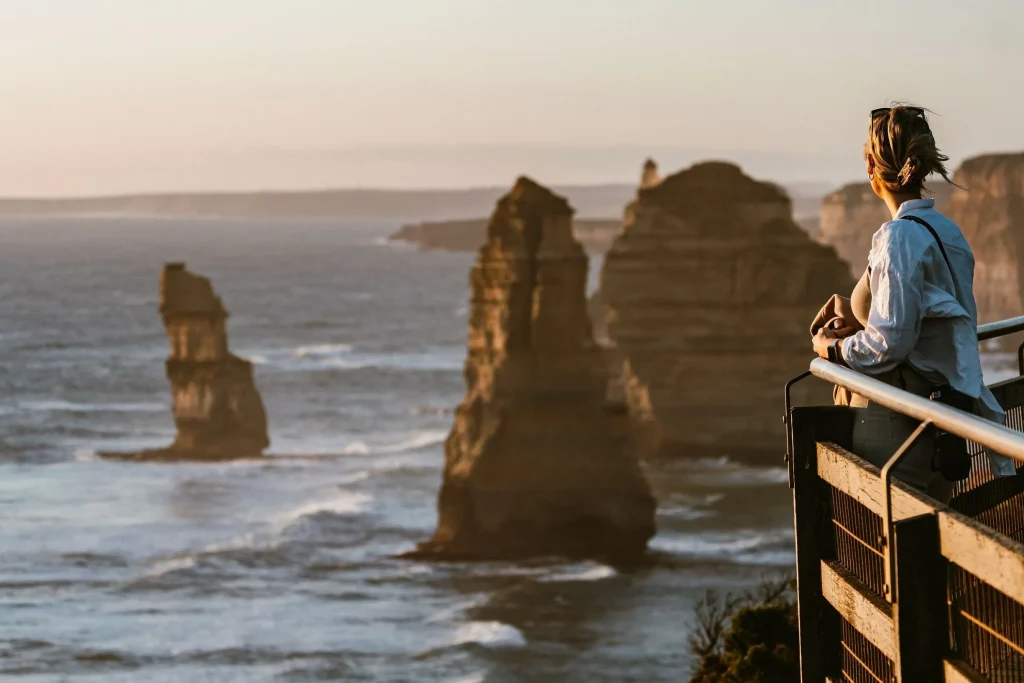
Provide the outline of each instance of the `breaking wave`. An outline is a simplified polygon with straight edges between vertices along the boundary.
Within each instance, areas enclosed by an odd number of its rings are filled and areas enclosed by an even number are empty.
[[[452,644],[457,645],[476,644],[484,647],[497,649],[514,648],[521,648],[527,645],[526,639],[522,632],[510,625],[495,621],[471,621],[458,626],[453,637]]]

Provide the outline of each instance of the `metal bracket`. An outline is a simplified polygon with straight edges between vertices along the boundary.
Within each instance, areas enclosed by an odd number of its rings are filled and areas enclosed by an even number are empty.
[[[787,382],[785,386],[785,412],[783,417],[783,421],[786,428],[787,447],[785,459],[787,464],[789,489],[793,489],[795,487],[793,430],[790,418],[791,410],[791,390],[792,386],[813,374],[809,371],[807,371]],[[1022,345],[1022,353],[1024,353],[1024,345]]]
[[[1018,363],[1019,375],[1024,376],[1024,342],[1018,347]]]
[[[883,592],[888,602],[895,603],[897,599],[894,580],[895,576],[895,555],[893,548],[894,525],[892,518],[892,471],[911,450],[916,441],[933,424],[931,420],[924,420],[904,442],[892,457],[886,462],[881,471],[881,481],[884,488],[884,498],[885,502],[882,520],[883,532],[884,566],[884,581]]]

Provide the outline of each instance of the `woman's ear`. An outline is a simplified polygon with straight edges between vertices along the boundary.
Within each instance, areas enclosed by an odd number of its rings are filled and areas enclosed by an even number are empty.
[[[873,176],[874,174],[875,165],[873,157],[870,154],[865,156],[866,166],[866,170],[869,177]]]

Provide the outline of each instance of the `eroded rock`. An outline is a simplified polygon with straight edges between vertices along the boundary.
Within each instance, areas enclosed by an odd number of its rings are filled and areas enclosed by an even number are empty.
[[[955,174],[954,181],[967,190],[954,189],[948,204],[948,214],[961,228],[975,255],[974,291],[978,308],[979,322],[984,323],[1024,315],[1024,153],[979,156],[965,161]]]
[[[447,441],[444,479],[439,498],[439,521],[436,533],[414,555],[450,559],[510,558],[542,555],[599,556],[625,560],[641,555],[654,531],[654,501],[637,461],[626,452],[626,421],[605,403],[606,371],[600,349],[594,344],[584,296],[588,262],[584,251],[572,235],[572,209],[566,200],[526,178],[520,178],[508,195],[499,200],[471,275],[468,351],[464,372],[467,390]]]
[[[610,355],[619,375],[613,381],[613,391],[628,403],[634,447],[640,456],[731,456],[759,462],[780,462],[783,440],[783,384],[806,369],[813,356],[807,327],[820,306],[834,293],[850,293],[854,283],[847,264],[831,248],[813,242],[793,220],[790,199],[780,187],[749,178],[734,164],[708,161],[639,189],[637,197],[627,208],[622,231],[605,257],[593,312],[612,346]],[[821,383],[805,382],[797,387],[797,402],[829,398]]]
[[[160,279],[160,309],[170,344],[170,353],[166,361],[166,372],[172,390],[172,407],[177,433],[174,443],[167,448],[133,453],[105,453],[106,456],[130,459],[181,459],[218,460],[259,456],[269,445],[265,410],[254,381],[251,363],[230,353],[225,322],[228,314],[208,279],[189,272],[183,263],[168,263],[163,269]]]

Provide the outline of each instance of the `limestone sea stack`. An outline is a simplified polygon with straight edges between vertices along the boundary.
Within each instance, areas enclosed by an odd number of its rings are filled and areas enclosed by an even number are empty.
[[[866,268],[873,235],[885,223],[893,219],[884,202],[875,195],[868,182],[849,184],[826,196],[821,209],[817,239],[823,243],[833,246],[840,257],[848,262],[855,277],[859,278]],[[931,193],[925,195],[934,197],[939,211],[945,210],[950,198],[950,187],[943,179],[926,184]]]
[[[168,263],[161,272],[159,306],[170,343],[170,354],[166,361],[166,372],[172,390],[172,407],[177,433],[174,443],[167,448],[130,454],[104,454],[133,459],[172,459],[218,460],[259,456],[269,445],[265,408],[255,385],[251,363],[230,353],[225,323],[228,314],[208,279],[189,272],[184,263]]]
[[[1024,315],[1024,153],[1012,154],[984,155],[966,160],[955,174],[954,181],[967,191],[954,189],[948,205],[948,214],[961,228],[975,255],[974,293],[978,307],[979,322],[984,323]]]
[[[443,483],[439,496],[439,520],[436,534],[414,554],[441,559],[490,559],[553,555],[608,558],[625,562],[641,555],[654,531],[655,502],[637,461],[626,450],[624,417],[610,410],[604,399],[607,376],[600,349],[594,344],[584,296],[589,259],[572,235],[573,210],[564,198],[523,176],[497,204],[471,274],[468,352],[464,370],[467,392],[456,412],[454,425],[447,440]]]
[[[611,346],[612,363],[622,375],[614,385],[627,403],[635,448],[642,457],[724,455],[765,463],[781,458],[784,441],[782,396],[785,382],[806,370],[813,357],[808,327],[816,312],[833,293],[850,293],[854,283],[848,266],[831,248],[814,242],[793,220],[790,199],[782,188],[752,179],[731,163],[705,162],[665,178],[659,184],[643,186],[627,208],[622,231],[605,257],[594,312]],[[810,380],[798,385],[797,403],[829,395],[822,383]]]

